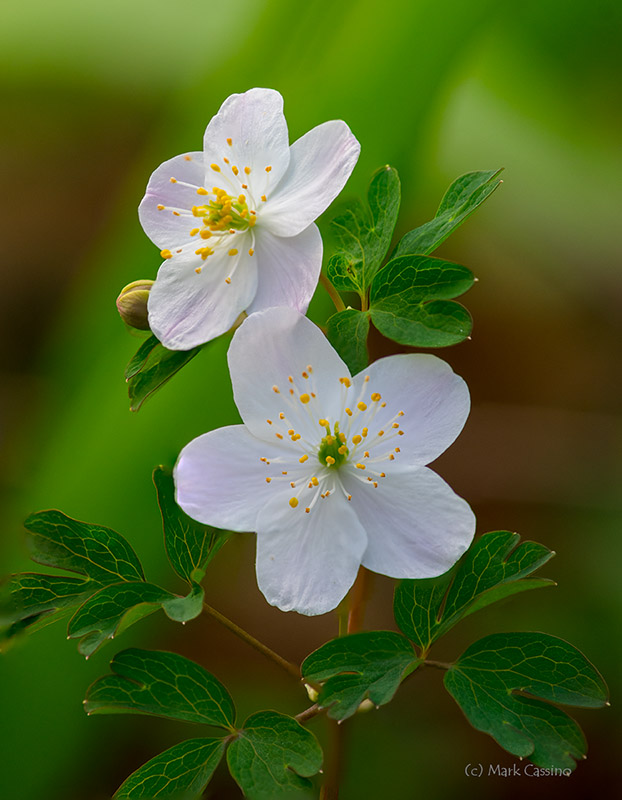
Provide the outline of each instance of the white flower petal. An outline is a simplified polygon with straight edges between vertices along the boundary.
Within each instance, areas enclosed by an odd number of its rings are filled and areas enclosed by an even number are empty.
[[[257,271],[254,259],[242,248],[236,256],[229,256],[226,248],[221,247],[204,261],[191,251],[163,262],[149,295],[148,304],[149,323],[152,331],[166,348],[174,350],[187,350],[212,339],[230,329],[239,315],[250,303],[257,289]],[[201,269],[200,275],[195,271]]]
[[[361,563],[373,571],[396,578],[425,578],[437,576],[448,570],[468,548],[475,532],[475,518],[468,504],[453,491],[436,473],[425,467],[390,475],[380,480],[377,490],[372,484],[364,485],[350,473],[343,471],[343,485],[352,496],[351,504],[368,534],[368,546]]]
[[[172,250],[189,239],[189,231],[197,225],[197,221],[191,212],[192,206],[200,203],[195,189],[203,185],[204,177],[203,152],[193,152],[169,159],[158,167],[150,177],[145,195],[139,206],[139,219],[146,234],[158,247]],[[171,183],[171,178],[175,179],[175,183]],[[183,184],[191,184],[191,188]]]
[[[319,229],[313,224],[295,237],[283,238],[275,236],[266,229],[256,230],[255,256],[258,264],[258,271],[261,277],[255,297],[247,310],[249,314],[275,306],[289,306],[304,314],[316,288],[321,267],[322,255],[322,241]]]
[[[256,566],[259,587],[269,603],[284,611],[295,610],[304,615],[323,614],[335,608],[346,594],[355,580],[366,544],[366,535],[350,504],[341,496],[333,495],[323,500],[319,499],[308,515],[301,505],[295,508],[275,497],[258,515],[257,557]]]
[[[269,500],[279,497],[282,504],[286,506],[291,493],[290,483],[267,483],[265,479],[276,472],[270,460],[282,457],[282,448],[259,441],[248,432],[244,425],[235,425],[212,431],[193,440],[182,450],[174,471],[177,502],[188,515],[202,523],[239,532],[256,530],[258,513]]]
[[[386,406],[377,408],[370,431],[368,446],[379,430],[384,430],[383,440],[376,447],[383,449],[388,436],[396,431],[391,426],[396,422],[404,433],[393,445],[398,444],[401,450],[399,461],[401,465],[426,465],[439,456],[456,438],[462,429],[470,409],[470,398],[466,383],[454,373],[449,365],[435,356],[426,354],[403,354],[380,359],[354,378],[351,391],[357,398],[364,385],[364,376],[370,376],[364,394],[364,402],[370,406],[371,393],[379,393]],[[400,411],[404,412],[403,416],[395,417]]]
[[[235,94],[226,99],[218,113],[208,124],[204,138],[204,156],[208,183],[212,164],[219,167],[220,171],[239,188],[242,182],[251,186],[255,202],[286,172],[290,159],[287,123],[283,114],[283,99],[279,93],[270,89],[254,88],[242,94]],[[220,186],[216,172],[212,171],[214,185]],[[232,170],[235,165],[240,174],[236,178]],[[251,173],[245,174],[245,168],[249,169]]]
[[[358,160],[360,145],[344,121],[329,121],[316,127],[297,140],[290,148],[291,159],[287,172],[274,190],[266,192],[267,200],[262,211],[262,223],[267,224],[272,232],[280,236],[294,236],[304,229],[326,209],[343,188]]]
[[[316,447],[323,434],[317,419],[324,417],[333,422],[341,408],[340,400],[342,388],[339,379],[350,375],[346,366],[319,329],[309,320],[291,308],[279,307],[252,314],[235,333],[227,355],[236,405],[244,422],[255,436],[271,440],[276,436],[273,427],[266,425],[266,418],[278,419],[279,412],[283,412],[293,424],[295,431]],[[309,395],[309,402],[303,403],[300,399],[303,394]],[[305,379],[302,375],[303,371],[310,376]]]

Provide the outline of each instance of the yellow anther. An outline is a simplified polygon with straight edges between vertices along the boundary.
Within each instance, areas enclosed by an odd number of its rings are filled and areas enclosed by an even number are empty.
[[[319,425],[323,427],[327,427],[329,424],[328,420],[322,418],[318,420],[319,424]]]
[[[334,444],[335,440],[334,436],[330,435],[324,438],[326,438],[326,442],[329,446],[330,445]]]
[[[354,466],[359,469],[364,470],[366,469],[365,465],[361,464],[362,463],[358,463]]]
[[[364,453],[364,457],[365,457],[369,458],[370,454],[369,451],[365,451]]]
[[[177,249],[176,252],[177,254],[178,252],[178,254],[182,252],[183,248],[179,248],[181,249]]]
[[[289,474],[287,472],[287,471],[281,471],[283,472],[280,474],[285,475]]]
[[[345,410],[345,411],[348,416],[352,416],[353,412],[352,413],[351,409],[346,407]]]
[[[180,213],[176,211],[173,211],[172,214],[176,216],[180,216]]]
[[[393,423],[392,426],[393,429],[395,429],[399,428],[399,423]]]
[[[347,454],[348,450],[347,446],[344,444],[338,448],[338,452],[340,455],[344,455]]]
[[[377,402],[381,400],[381,395],[378,393],[372,393],[371,395],[371,399],[373,402]]]
[[[210,168],[216,172],[220,172],[220,166],[216,164],[212,163],[210,166],[212,167]]]
[[[352,437],[352,440],[353,444],[357,445],[362,441],[362,437],[360,435],[356,435]]]
[[[276,393],[280,393],[278,386],[274,385],[272,388],[272,390]]]
[[[404,431],[400,430],[398,431],[398,435],[404,435]]]
[[[338,438],[341,443],[345,443],[346,441],[346,437],[344,433],[342,431],[340,434],[339,432]]]
[[[307,372],[303,371],[301,374],[304,379],[308,379],[309,376]]]
[[[312,477],[311,480],[311,484],[312,482],[313,486],[317,486],[319,485],[319,481],[317,477]]]
[[[349,388],[351,386],[351,382],[350,378],[346,377],[343,377],[338,380],[342,383],[342,384]]]
[[[265,170],[267,173],[271,172],[272,168],[272,166],[267,166],[265,169]]]
[[[279,434],[281,433],[276,433],[275,436],[281,440],[283,439],[283,435]]]
[[[383,471],[382,473],[381,471],[380,476],[382,478],[386,477],[386,475]]]
[[[399,447],[396,447],[395,450],[396,453],[400,453],[401,451]]]
[[[364,381],[365,383],[369,382],[370,379],[369,375],[367,375],[364,377]]]
[[[305,404],[309,403],[310,399],[310,396],[307,394],[305,393],[301,395],[300,398],[301,403]]]
[[[296,508],[298,505],[298,499],[294,497],[289,500],[289,504],[292,508]]]
[[[173,177],[171,177],[170,180],[170,182],[174,184],[177,183],[177,179]]]
[[[395,458],[394,454],[392,452],[389,456],[389,460],[394,460]]]
[[[334,465],[336,463],[334,458],[330,456],[326,456],[326,464],[330,466]]]
[[[245,174],[248,175],[251,173],[251,168],[247,166],[245,166],[244,169]]]
[[[157,210],[164,210],[165,206],[160,204],[158,205],[157,206]]]
[[[211,238],[212,234],[209,230],[204,228],[200,232],[200,237],[205,240]],[[194,229],[197,230],[199,229]]]
[[[295,488],[296,485],[295,482],[290,482],[290,486],[291,488]]]
[[[270,483],[272,479],[273,478],[267,477],[266,478],[266,483]]]
[[[272,420],[268,419],[266,419],[267,424],[271,425],[273,424]]]
[[[210,193],[203,187],[199,187],[196,191],[198,195],[207,195]]]
[[[244,204],[246,202],[246,198],[245,195],[241,194],[238,197],[238,201],[240,204]]]
[[[285,416],[283,412],[280,412],[279,414],[279,418],[282,420],[286,419],[285,418]]]
[[[382,408],[386,407],[386,402],[382,402],[381,405]]]
[[[233,248],[228,251],[228,255],[230,256],[234,256],[238,254],[238,250],[235,248]]]
[[[184,158],[186,161],[192,161],[191,156],[188,155],[184,156]]]
[[[368,433],[368,428],[363,428],[362,431],[362,435],[363,437],[367,437]]]
[[[261,198],[262,201],[265,202],[267,201],[267,199],[266,195],[262,195]]]
[[[367,405],[363,402],[362,401],[357,403],[357,407],[360,411],[364,411],[367,409]]]
[[[239,170],[237,166],[233,165],[232,168],[233,173],[237,176],[239,174]]]
[[[288,378],[289,383],[294,383],[294,379],[293,376],[289,375]]]
[[[379,436],[383,436],[385,432],[383,431],[385,430],[379,430],[377,435]]]
[[[252,247],[248,252],[249,256],[253,256],[255,251],[254,250]]]
[[[172,254],[170,250],[168,249],[164,249],[160,251],[160,254],[162,258],[168,259],[172,258]]]
[[[298,441],[301,437],[301,435],[296,433],[297,434],[292,435],[291,438],[292,441]]]
[[[231,279],[232,278],[228,277],[225,279],[225,283],[230,284],[231,284]]]
[[[302,463],[306,462],[308,459],[308,455],[306,454],[299,458],[299,462]]]
[[[305,509],[305,513],[310,513],[310,507],[306,507]]]
[[[293,428],[288,430],[288,433],[290,436],[294,434],[295,432],[295,430]]]
[[[243,190],[244,189],[248,189],[248,185],[244,183],[242,185]]]
[[[398,411],[398,416],[404,416],[404,411],[400,411],[399,413]]]
[[[347,498],[348,501],[351,501],[352,497],[352,495],[348,495]]]
[[[193,228],[190,232],[191,237],[192,236],[196,236],[195,235],[200,232],[198,231],[201,229],[197,228]]]
[[[202,267],[199,267],[195,268],[195,273],[200,274],[202,271]]]
[[[228,158],[224,157],[223,158],[224,163],[229,164],[230,162]]]
[[[374,481],[373,484],[374,488],[378,488],[378,482]]]
[[[231,146],[232,146],[232,138],[227,138],[226,140],[228,145]]]

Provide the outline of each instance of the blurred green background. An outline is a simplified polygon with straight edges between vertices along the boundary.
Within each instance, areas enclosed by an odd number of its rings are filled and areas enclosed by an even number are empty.
[[[612,709],[576,714],[588,737],[590,755],[571,778],[465,778],[466,763],[512,765],[514,759],[468,726],[432,671],[410,679],[390,706],[349,721],[343,799],[472,796],[482,798],[607,796],[618,781],[619,719],[615,693],[620,661],[621,463],[619,352],[622,290],[620,222],[622,172],[620,87],[621,5],[613,0],[527,0],[519,5],[485,0],[395,0],[328,3],[245,0],[221,6],[190,0],[111,0],[4,3],[0,12],[0,55],[3,254],[0,299],[2,572],[29,569],[20,523],[30,511],[55,506],[75,517],[114,527],[131,539],[151,579],[178,588],[166,562],[150,473],[159,462],[170,465],[189,438],[237,419],[225,371],[226,340],[211,346],[134,416],[128,409],[122,369],[138,344],[117,318],[113,299],[129,280],[155,276],[159,255],[141,231],[135,212],[150,173],[164,158],[199,148],[205,124],[230,93],[266,85],[282,91],[292,140],[326,119],[345,118],[362,144],[361,159],[344,194],[362,194],[373,169],[387,162],[399,169],[404,197],[400,233],[431,218],[450,180],[469,170],[505,167],[505,184],[438,253],[472,267],[480,281],[464,300],[475,318],[473,340],[441,353],[468,382],[474,399],[471,418],[458,442],[438,461],[438,470],[476,510],[480,532],[507,528],[544,543],[559,553],[543,572],[560,586],[522,596],[469,619],[436,648],[435,658],[451,660],[474,638],[499,630],[543,630],[570,640],[596,663],[614,690]],[[0,797],[15,800],[104,800],[144,761],[197,729],[135,717],[85,717],[80,706],[85,691],[116,651],[132,645],[174,650],[196,659],[227,682],[243,715],[263,706],[297,714],[305,700],[278,670],[207,618],[180,627],[157,614],[85,662],[58,624],[21,643],[0,658]],[[239,535],[221,552],[206,580],[207,600],[289,658],[298,661],[337,631],[333,615],[309,620],[268,607],[255,586],[253,536]],[[391,580],[376,578],[365,626],[391,628]],[[242,796],[220,769],[205,796],[226,799]],[[319,319],[329,307],[319,296],[314,310]],[[317,719],[312,728],[324,739],[324,722]]]

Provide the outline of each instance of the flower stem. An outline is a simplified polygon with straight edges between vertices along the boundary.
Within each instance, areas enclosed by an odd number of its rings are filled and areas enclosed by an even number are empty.
[[[341,297],[325,275],[322,273],[320,273],[320,281],[328,293],[332,300],[338,312],[345,310],[345,305]]]
[[[324,772],[325,777],[320,793],[320,800],[338,800],[339,794],[339,788],[342,770],[344,747],[345,742],[344,739],[345,726],[336,722],[331,720],[330,725],[332,737],[332,745],[328,752],[328,757]]]
[[[301,680],[300,670],[296,665],[288,661],[272,650],[264,644],[206,603],[203,603],[203,611],[215,619],[241,639],[268,658],[277,664],[297,680]]]
[[[350,593],[350,608],[348,616],[347,633],[350,634],[360,631],[362,626],[367,596],[368,582],[368,572],[365,567],[361,566],[357,577]]]

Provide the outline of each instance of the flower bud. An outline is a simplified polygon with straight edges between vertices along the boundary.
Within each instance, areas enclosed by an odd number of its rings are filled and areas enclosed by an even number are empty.
[[[124,322],[130,327],[141,330],[149,330],[147,307],[148,296],[154,281],[147,279],[143,279],[134,281],[123,288],[116,301],[116,305],[119,313]]]

